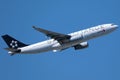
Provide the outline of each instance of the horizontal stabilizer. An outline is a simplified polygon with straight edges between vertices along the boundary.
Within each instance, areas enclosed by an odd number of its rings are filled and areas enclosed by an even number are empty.
[[[14,53],[20,53],[22,51],[20,49],[16,49],[10,48],[3,48]]]

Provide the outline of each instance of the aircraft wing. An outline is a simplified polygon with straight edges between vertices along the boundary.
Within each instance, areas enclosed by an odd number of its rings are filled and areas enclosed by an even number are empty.
[[[36,28],[38,27],[33,26],[34,29],[45,34],[47,36],[51,38],[56,40],[61,44],[68,42],[71,37],[70,35],[63,34],[51,31],[46,30],[41,28]]]

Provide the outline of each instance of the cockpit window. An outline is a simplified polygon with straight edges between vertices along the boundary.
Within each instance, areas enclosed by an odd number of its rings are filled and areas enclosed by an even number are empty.
[[[112,27],[114,24],[111,24]]]

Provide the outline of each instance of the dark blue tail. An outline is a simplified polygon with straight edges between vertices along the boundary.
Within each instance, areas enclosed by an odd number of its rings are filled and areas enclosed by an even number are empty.
[[[7,44],[9,48],[17,49],[18,48],[27,46],[29,46],[17,40],[10,36],[6,34],[7,35],[3,35],[2,37]]]

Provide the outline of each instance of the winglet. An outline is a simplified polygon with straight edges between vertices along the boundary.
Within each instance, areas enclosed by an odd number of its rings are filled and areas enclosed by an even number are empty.
[[[35,29],[37,28],[35,26],[31,26]]]
[[[32,26],[32,29],[33,27],[36,31],[38,28],[36,26]]]

